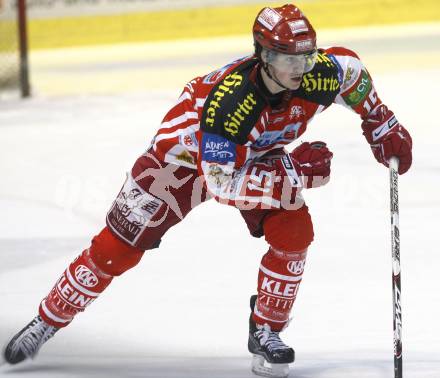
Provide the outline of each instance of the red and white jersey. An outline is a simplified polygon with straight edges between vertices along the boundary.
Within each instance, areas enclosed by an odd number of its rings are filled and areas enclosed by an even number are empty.
[[[356,54],[349,50],[338,46],[326,49],[320,49],[315,67],[311,72],[304,74],[300,89],[293,91],[285,91],[277,95],[270,95],[262,83],[258,59],[254,56],[246,57],[233,62],[207,75],[193,79],[185,87],[176,104],[165,116],[158,132],[151,143],[157,157],[166,162],[196,169],[205,177],[208,189],[216,198],[223,197],[227,200],[229,193],[218,189],[225,186],[227,180],[247,162],[254,160],[273,150],[279,149],[299,138],[306,130],[309,123],[314,116],[328,108],[332,103],[339,103],[354,111],[364,118],[381,103],[374,88],[370,75]]]

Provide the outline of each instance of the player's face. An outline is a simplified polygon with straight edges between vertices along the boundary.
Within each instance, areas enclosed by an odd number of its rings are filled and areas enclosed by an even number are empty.
[[[306,54],[290,55],[267,50],[263,52],[264,60],[267,62],[272,75],[274,77],[287,88],[294,90],[299,88],[301,84],[303,74],[311,71],[315,65],[317,54],[316,50]]]
[[[301,84],[303,73],[304,72],[290,71],[292,72],[287,71],[283,71],[278,69],[274,66],[269,65],[269,69],[271,70],[272,77],[275,77],[284,87],[289,89],[291,90],[295,90],[299,88]]]

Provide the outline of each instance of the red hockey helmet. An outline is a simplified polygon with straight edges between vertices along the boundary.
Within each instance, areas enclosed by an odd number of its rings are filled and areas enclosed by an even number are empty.
[[[257,57],[263,48],[285,54],[306,54],[316,50],[316,33],[309,21],[304,15],[299,8],[292,4],[286,4],[281,7],[273,8],[267,7],[262,9],[257,16],[253,26],[253,34]]]

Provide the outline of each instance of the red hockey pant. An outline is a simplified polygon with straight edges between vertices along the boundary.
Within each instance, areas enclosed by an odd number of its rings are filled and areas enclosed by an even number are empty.
[[[136,265],[143,255],[144,251],[158,247],[163,236],[171,227],[178,223],[196,206],[209,198],[195,170],[162,162],[149,152],[138,159],[107,215],[107,226],[92,241],[91,246],[76,258],[67,268],[48,295],[41,303],[39,312],[45,321],[55,326],[63,327],[69,324],[77,313],[83,311],[110,283],[114,276],[118,276]],[[278,210],[248,210],[240,212],[252,236],[259,237],[264,235],[270,246],[268,251],[262,258],[258,278],[258,297],[252,318],[259,324],[268,323],[273,329],[281,330],[286,324],[300,284],[305,261],[307,247],[313,239],[312,223],[306,205],[300,209],[294,211]]]

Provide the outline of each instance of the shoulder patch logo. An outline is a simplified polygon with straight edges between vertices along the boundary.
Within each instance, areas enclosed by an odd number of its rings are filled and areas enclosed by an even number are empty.
[[[353,89],[347,94],[343,95],[343,99],[349,106],[354,107],[360,104],[366,97],[372,88],[372,83],[366,71],[362,70],[361,74]]]
[[[344,80],[344,84],[345,84],[351,81],[352,78],[354,73],[354,68],[353,68],[350,66],[348,66]]]

